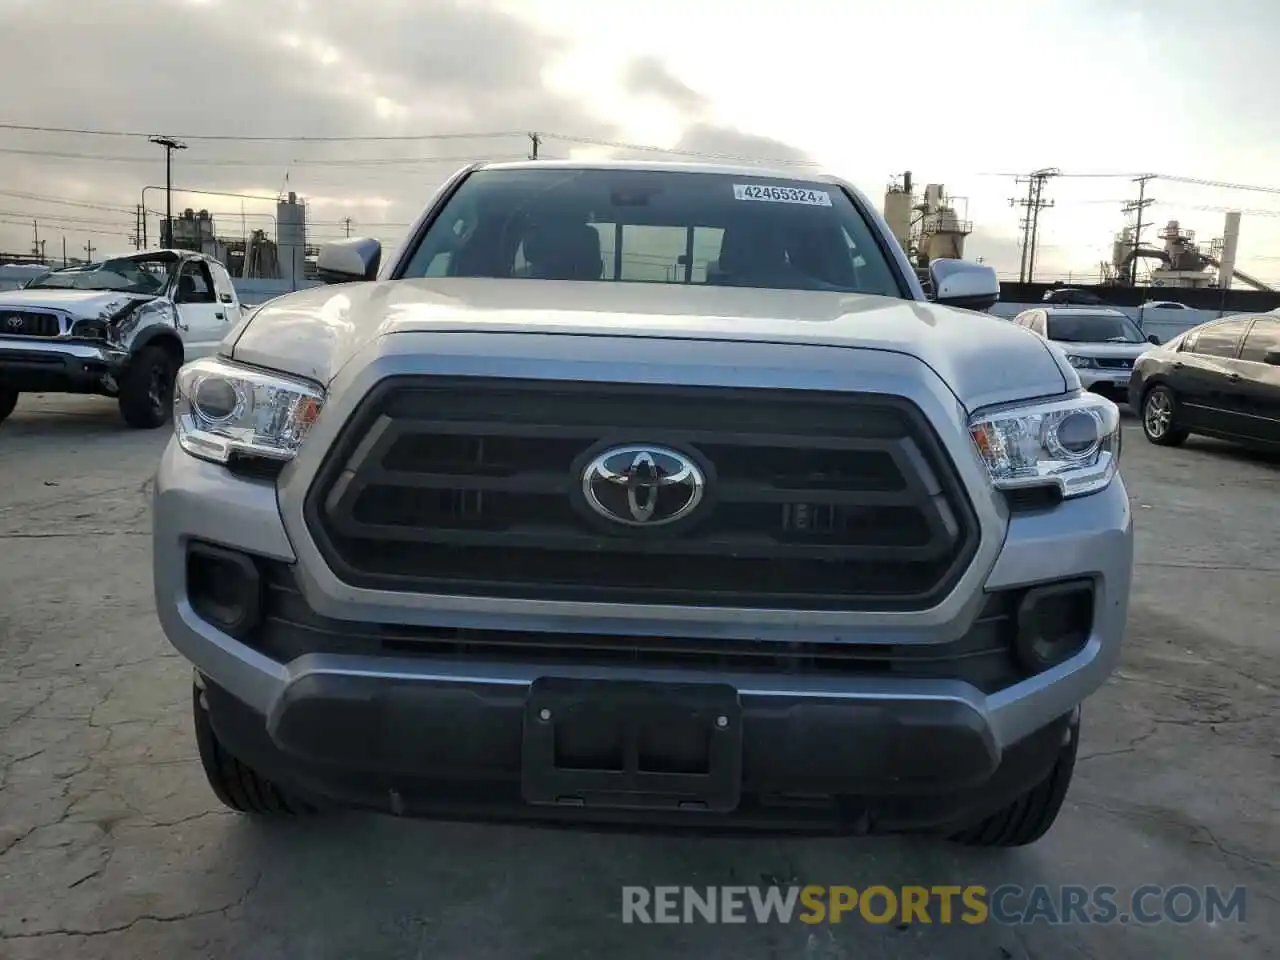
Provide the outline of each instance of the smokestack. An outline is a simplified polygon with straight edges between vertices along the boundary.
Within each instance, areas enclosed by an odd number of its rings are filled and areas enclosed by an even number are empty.
[[[1221,289],[1230,289],[1233,278],[1238,246],[1241,214],[1238,210],[1226,213],[1223,236],[1223,246],[1218,275],[1218,284]]]

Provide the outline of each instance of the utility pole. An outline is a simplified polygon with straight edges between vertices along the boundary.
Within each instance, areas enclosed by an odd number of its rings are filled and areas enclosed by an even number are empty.
[[[528,159],[535,160],[539,159],[539,149],[541,141],[540,135],[534,131],[528,134],[531,141],[531,152]]]
[[[33,219],[33,243],[32,252],[34,257],[39,258],[41,253],[41,247],[38,229],[38,220]]]
[[[150,138],[150,142],[162,146],[165,150],[166,174],[166,224],[169,234],[168,246],[172,246],[172,190],[171,183],[172,155],[175,150],[183,150],[187,148],[186,144],[171,137],[156,136]],[[161,244],[164,245],[164,229],[161,229]]]
[[[352,218],[348,216],[343,221],[345,228],[345,235],[348,239],[351,235],[351,230]]]
[[[1031,219],[1029,212],[1033,202],[1034,194],[1034,181],[1030,178],[1016,178],[1015,183],[1020,184],[1024,182],[1028,184],[1028,194],[1025,199],[1009,198],[1010,206],[1022,206],[1026,212],[1018,223],[1022,229],[1021,253],[1019,277],[1019,283],[1026,283],[1026,269],[1030,235]]]
[[[145,243],[145,209],[141,204],[137,204],[135,210],[135,228],[134,235],[135,249],[141,250]]]
[[[86,252],[87,256],[87,262],[92,263],[93,253],[93,246],[91,240],[86,243],[84,248]]]
[[[1020,223],[1023,233],[1022,265],[1020,269],[1020,282],[1033,283],[1040,211],[1054,206],[1054,201],[1045,199],[1043,195],[1044,187],[1048,180],[1061,174],[1057,168],[1045,168],[1034,172],[1025,178],[1017,178],[1016,183],[1028,183],[1028,193],[1026,199],[1010,199],[1010,206],[1022,206],[1026,212]]]
[[[64,234],[62,237],[62,265],[64,268],[68,266],[66,243],[66,238]]]
[[[1144,228],[1143,215],[1145,208],[1156,202],[1153,198],[1146,198],[1145,193],[1145,188],[1148,182],[1156,177],[1151,174],[1146,174],[1133,179],[1139,186],[1139,195],[1137,200],[1124,204],[1122,210],[1126,215],[1130,213],[1136,214],[1133,238],[1133,255],[1130,261],[1128,269],[1128,280],[1129,286],[1136,286],[1137,266],[1138,259],[1136,253],[1141,243],[1141,233]]]

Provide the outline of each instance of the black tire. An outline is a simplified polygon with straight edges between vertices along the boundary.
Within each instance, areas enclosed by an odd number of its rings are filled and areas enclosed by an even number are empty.
[[[1061,750],[1058,760],[1046,778],[1007,806],[978,823],[951,836],[954,842],[967,846],[980,847],[1016,847],[1029,845],[1043,837],[1053,825],[1061,809],[1070,785],[1078,751],[1079,737],[1079,725],[1073,723],[1069,741]]]
[[[19,393],[16,389],[0,386],[0,423],[4,420],[14,411],[19,397]]]
[[[118,401],[122,417],[129,426],[140,429],[155,429],[167,423],[172,415],[174,383],[179,363],[177,358],[167,350],[157,345],[142,348],[130,361],[121,379]]]
[[[193,716],[199,756],[210,786],[217,797],[225,806],[237,812],[248,814],[282,817],[305,815],[315,813],[314,807],[291,796],[226,751],[216,737],[207,708],[204,704],[202,691],[193,684]]]
[[[1144,434],[1149,442],[1162,446],[1179,446],[1189,437],[1189,430],[1178,425],[1178,412],[1179,408],[1176,396],[1170,388],[1164,385],[1156,385],[1147,390],[1143,397],[1140,409],[1137,412]]]

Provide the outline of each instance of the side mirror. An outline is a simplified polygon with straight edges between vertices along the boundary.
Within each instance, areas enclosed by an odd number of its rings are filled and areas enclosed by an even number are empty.
[[[233,300],[232,294],[224,292],[219,297],[220,301],[224,303],[231,303]]]
[[[382,249],[379,241],[371,238],[352,238],[329,242],[321,247],[317,262],[317,272],[321,280],[327,283],[341,283],[357,281],[371,281],[376,279],[380,263]]]
[[[1152,334],[1147,336],[1147,342],[1158,346],[1161,342],[1159,338],[1156,335]]]
[[[1264,362],[1270,365],[1280,366],[1280,348],[1273,348],[1266,351],[1263,358]]]
[[[999,300],[1000,290],[996,272],[988,266],[958,259],[939,259],[931,261],[929,270],[934,302],[947,306],[978,311],[986,311]]]

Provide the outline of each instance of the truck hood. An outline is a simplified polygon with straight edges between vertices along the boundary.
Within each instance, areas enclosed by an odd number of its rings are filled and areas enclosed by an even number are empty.
[[[1073,374],[1041,338],[998,317],[915,301],[865,295],[658,284],[570,282],[531,280],[444,278],[385,281],[313,288],[265,303],[242,327],[230,350],[231,358],[327,384],[354,355],[378,337],[405,332],[535,334],[739,341],[889,351],[913,356],[933,368],[967,409],[1064,392]]]
[[[0,292],[0,310],[8,308],[29,309],[48,308],[64,311],[77,318],[109,318],[130,303],[155,299],[153,295],[111,291],[44,289],[23,289]]]

